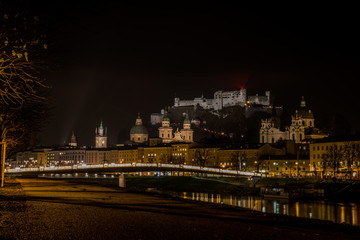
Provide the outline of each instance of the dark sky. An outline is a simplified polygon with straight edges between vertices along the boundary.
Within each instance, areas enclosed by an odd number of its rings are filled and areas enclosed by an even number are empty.
[[[106,1],[86,1],[86,4],[75,1],[51,1],[41,4],[39,10],[49,18],[49,51],[58,64],[58,70],[47,76],[53,88],[51,89],[54,107],[53,116],[41,135],[42,144],[62,144],[74,129],[81,145],[93,145],[95,128],[101,120],[108,127],[110,143],[116,144],[118,134],[127,136],[139,111],[147,122],[151,113],[173,104],[174,93],[181,98],[193,98],[203,94],[210,98],[215,90],[233,90],[245,86],[250,94],[262,93],[269,89],[275,96],[276,105],[283,105],[291,112],[295,111],[303,94],[318,119],[326,119],[337,113],[344,115],[356,129],[360,129],[358,108],[359,50],[358,24],[359,18],[354,6],[324,5],[265,5],[253,7],[210,1],[204,4],[182,3],[126,3]]]

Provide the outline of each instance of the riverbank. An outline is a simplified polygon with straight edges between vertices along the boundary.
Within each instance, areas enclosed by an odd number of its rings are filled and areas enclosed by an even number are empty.
[[[26,208],[21,211],[14,211],[2,210],[0,218],[11,215],[6,221],[1,221],[0,230],[0,239],[156,239],[278,239],[357,239],[360,233],[359,228],[346,225],[333,224],[329,222],[256,212],[244,209],[182,201],[150,195],[136,193],[126,190],[72,182],[65,180],[37,179],[19,179],[24,194],[15,194],[13,200],[20,201],[25,201]],[[8,197],[12,196],[11,192],[20,193],[18,185],[10,190],[6,190]]]

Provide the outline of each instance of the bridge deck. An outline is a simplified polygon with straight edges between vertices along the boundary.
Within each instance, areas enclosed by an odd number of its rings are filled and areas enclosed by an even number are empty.
[[[242,171],[230,170],[218,168],[205,167],[177,164],[148,163],[133,163],[117,164],[111,163],[113,164],[89,165],[75,165],[71,166],[49,167],[23,168],[9,169],[5,169],[5,174],[34,173],[34,174],[41,173],[59,173],[82,172],[105,172],[103,171],[112,172],[130,172],[153,171],[177,171],[188,172],[211,173],[216,174],[227,175],[253,177],[261,177],[261,173],[248,172]]]

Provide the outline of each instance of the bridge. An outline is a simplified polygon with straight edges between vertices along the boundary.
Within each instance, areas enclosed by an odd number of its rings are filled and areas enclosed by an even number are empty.
[[[142,172],[155,171],[160,172],[171,171],[188,172],[203,173],[234,176],[253,178],[251,177],[260,177],[263,175],[260,173],[250,172],[231,170],[216,168],[195,166],[179,164],[148,163],[128,163],[120,164],[110,163],[112,164],[88,165],[84,164],[80,165],[53,167],[55,166],[45,167],[25,168],[5,169],[5,174],[8,175],[34,175],[48,173],[88,173],[111,172]]]

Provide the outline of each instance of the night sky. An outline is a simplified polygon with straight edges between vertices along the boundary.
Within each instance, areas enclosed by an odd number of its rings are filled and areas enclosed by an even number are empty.
[[[110,144],[116,145],[119,136],[126,139],[139,111],[145,121],[149,121],[151,112],[158,112],[166,106],[172,106],[174,95],[184,99],[191,99],[202,95],[210,99],[215,90],[233,90],[246,86],[250,95],[270,90],[275,96],[275,105],[283,105],[291,114],[298,106],[302,95],[304,95],[317,120],[325,122],[337,113],[349,120],[354,130],[360,129],[358,107],[359,91],[357,87],[359,59],[358,17],[355,6],[321,5],[265,5],[252,7],[215,2],[207,2],[203,4],[183,3],[126,3],[99,1],[86,1],[86,4],[75,1],[49,1],[35,7],[49,18],[47,33],[49,40],[49,52],[58,67],[46,77],[52,86],[50,98],[54,106],[53,114],[48,125],[41,134],[41,143],[46,145],[61,144],[75,131],[80,145],[94,145],[94,128],[102,121],[108,128]]]

